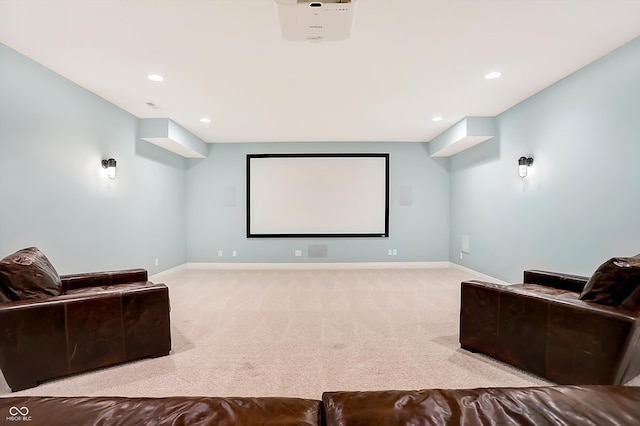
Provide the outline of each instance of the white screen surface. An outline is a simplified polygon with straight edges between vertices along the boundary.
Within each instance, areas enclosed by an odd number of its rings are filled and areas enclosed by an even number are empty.
[[[247,156],[247,237],[343,237],[362,236],[383,237],[388,235],[388,154],[265,154]]]

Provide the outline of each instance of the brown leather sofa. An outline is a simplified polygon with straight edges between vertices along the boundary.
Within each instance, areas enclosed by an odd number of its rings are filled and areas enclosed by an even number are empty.
[[[532,426],[559,425],[599,426],[608,425],[640,425],[640,387],[612,386],[557,386],[553,387],[462,389],[433,389],[413,391],[341,392],[327,392],[322,397],[327,425],[354,426],[437,425],[528,425]]]
[[[461,283],[460,346],[470,351],[483,353],[559,384],[623,384],[640,373],[640,257],[609,259],[590,278],[573,275],[533,270],[524,272],[524,283],[506,286],[478,281],[466,281]]]
[[[640,423],[640,388],[621,386],[559,386],[524,388],[498,388],[451,390],[436,389],[413,391],[339,392],[325,392],[321,400],[286,398],[221,398],[199,397],[137,398],[109,397],[18,397],[0,398],[0,420],[6,418],[8,423],[27,421],[32,425],[62,426],[73,425],[107,425],[111,426],[146,425],[161,426],[165,425],[216,426],[241,425],[309,426],[480,425],[579,425],[584,426],[621,425],[635,425]]]
[[[32,387],[45,380],[137,359],[167,355],[171,348],[168,288],[164,285],[149,283],[146,270],[140,269],[59,276],[46,257],[36,247],[18,251],[0,261],[0,369],[13,392]]]

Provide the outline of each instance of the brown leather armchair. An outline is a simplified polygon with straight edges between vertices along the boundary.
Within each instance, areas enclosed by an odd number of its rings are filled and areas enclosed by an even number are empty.
[[[10,388],[15,391],[35,386],[45,380],[137,359],[167,355],[171,348],[168,289],[164,284],[148,283],[147,270],[141,269],[58,276],[44,255],[35,248],[22,250],[0,261],[0,368]]]
[[[461,348],[485,354],[557,383],[564,384],[623,384],[640,373],[640,258],[611,258],[597,270],[591,278],[534,270],[524,271],[524,283],[506,286],[478,281],[464,281],[461,285],[460,340]]]

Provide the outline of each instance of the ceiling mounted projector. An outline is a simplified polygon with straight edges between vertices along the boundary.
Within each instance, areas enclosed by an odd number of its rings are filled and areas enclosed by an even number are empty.
[[[345,40],[350,36],[356,0],[327,0],[322,2],[305,0],[276,0],[282,35],[285,40],[298,41],[332,41]]]

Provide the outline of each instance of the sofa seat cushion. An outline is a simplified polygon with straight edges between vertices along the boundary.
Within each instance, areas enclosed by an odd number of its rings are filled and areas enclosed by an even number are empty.
[[[610,306],[618,306],[633,293],[636,289],[640,287],[640,255],[633,257],[617,257],[610,259],[601,265],[593,274],[585,286],[580,296],[581,300],[589,301]]]
[[[63,291],[61,280],[56,270],[44,254],[37,247],[30,247],[18,251],[6,257],[0,261],[0,302],[59,296]]]
[[[55,426],[81,425],[85,426],[98,425],[120,426],[137,425],[169,426],[176,425],[203,426],[207,425],[224,426],[241,425],[290,426],[319,426],[321,422],[321,402],[316,400],[272,397],[258,398],[184,397],[145,398],[105,397],[14,397],[12,398],[0,398],[0,411],[5,415],[11,407],[27,407],[28,413],[34,424],[44,424]]]

